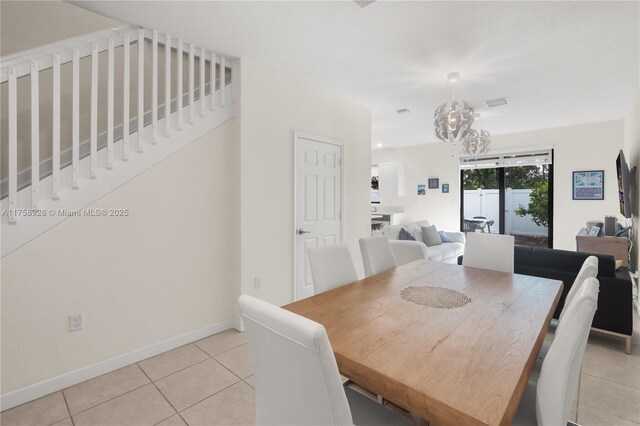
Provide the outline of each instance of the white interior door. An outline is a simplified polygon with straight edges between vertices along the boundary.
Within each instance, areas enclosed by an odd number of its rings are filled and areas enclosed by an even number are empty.
[[[313,283],[307,254],[308,248],[334,244],[342,242],[342,146],[339,142],[329,141],[311,136],[296,135],[295,140],[296,147],[295,170],[296,187],[295,202],[295,300],[306,298],[314,294]]]

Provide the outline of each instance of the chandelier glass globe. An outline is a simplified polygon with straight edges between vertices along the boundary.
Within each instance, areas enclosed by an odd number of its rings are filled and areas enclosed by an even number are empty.
[[[471,129],[468,133],[466,137],[462,141],[462,149],[465,154],[472,156],[476,156],[481,155],[485,153],[489,150],[490,144],[490,136],[489,132],[485,130],[481,130]]]
[[[443,103],[434,111],[434,124],[436,136],[443,141],[448,142],[461,142],[469,133],[474,121],[474,109],[472,105],[463,100],[454,100]]]

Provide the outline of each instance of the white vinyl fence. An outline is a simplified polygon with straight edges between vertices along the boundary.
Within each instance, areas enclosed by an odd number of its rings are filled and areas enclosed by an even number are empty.
[[[548,235],[548,231],[546,227],[539,226],[534,223],[530,215],[522,217],[516,215],[515,211],[521,204],[527,209],[529,202],[531,189],[512,189],[508,188],[505,193],[505,234],[536,236],[544,236]],[[499,212],[499,189],[479,189],[477,190],[464,190],[464,218],[470,219],[476,216],[483,216],[490,220],[496,221],[491,227],[491,233],[498,233],[500,225]]]

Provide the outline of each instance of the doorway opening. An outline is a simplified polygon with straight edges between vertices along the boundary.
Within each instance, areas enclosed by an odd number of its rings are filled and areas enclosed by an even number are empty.
[[[553,149],[543,151],[525,152],[497,155],[481,158],[461,160],[461,207],[461,230],[465,232],[483,232],[513,235],[515,239],[515,245],[553,248]]]

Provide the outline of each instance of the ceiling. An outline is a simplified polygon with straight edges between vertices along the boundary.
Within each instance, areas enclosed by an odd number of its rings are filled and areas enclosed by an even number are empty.
[[[472,103],[481,114],[478,126],[496,134],[502,134],[623,118],[638,95],[640,51],[640,2],[564,2],[560,1],[433,2],[378,1],[362,9],[351,1],[301,2],[145,2],[79,1],[74,3],[118,20],[157,29],[224,53],[248,59],[351,100],[372,107],[372,145],[389,147],[439,142],[433,132],[433,110],[452,95],[446,76],[449,71],[460,71],[462,80],[456,85],[456,96]],[[510,100],[508,105],[487,109],[480,101],[504,96]],[[411,113],[398,115],[395,110],[408,107]]]

